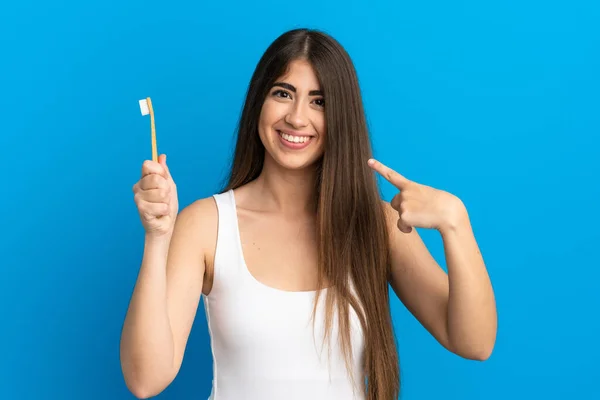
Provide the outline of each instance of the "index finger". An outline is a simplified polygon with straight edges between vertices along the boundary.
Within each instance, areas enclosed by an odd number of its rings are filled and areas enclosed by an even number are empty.
[[[378,161],[374,159],[369,159],[368,164],[370,167],[381,175],[393,185],[400,189],[405,186],[405,184],[409,182],[409,180],[397,172]]]

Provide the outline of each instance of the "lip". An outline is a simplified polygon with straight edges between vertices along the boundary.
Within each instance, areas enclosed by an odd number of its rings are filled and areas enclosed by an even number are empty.
[[[277,129],[276,131],[278,132],[285,133],[289,135],[303,137],[313,137],[314,135],[312,134],[295,131],[286,129]]]
[[[308,134],[296,133],[292,131],[284,130],[276,130],[279,139],[282,145],[290,149],[297,150],[301,150],[309,146],[312,141],[314,137]],[[282,133],[285,133],[291,135],[304,137],[308,137],[307,141],[303,143],[293,143],[286,140],[282,138]]]

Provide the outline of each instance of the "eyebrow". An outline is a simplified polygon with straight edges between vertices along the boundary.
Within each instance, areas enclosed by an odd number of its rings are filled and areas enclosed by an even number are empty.
[[[282,82],[276,82],[272,85],[275,87],[276,86],[284,88],[289,90],[295,93],[297,92],[297,89],[292,85],[288,83]],[[322,96],[323,92],[320,90],[313,90],[309,92],[310,97],[311,96]]]

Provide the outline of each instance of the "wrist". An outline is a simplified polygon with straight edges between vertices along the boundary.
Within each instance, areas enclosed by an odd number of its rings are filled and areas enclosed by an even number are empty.
[[[145,246],[148,247],[158,247],[158,248],[166,246],[168,249],[172,236],[172,232],[167,233],[145,233]]]
[[[449,233],[455,232],[465,227],[469,227],[469,218],[468,213],[466,207],[462,201],[457,197],[453,197],[453,200],[449,204],[447,210],[446,215],[438,229],[442,235]]]

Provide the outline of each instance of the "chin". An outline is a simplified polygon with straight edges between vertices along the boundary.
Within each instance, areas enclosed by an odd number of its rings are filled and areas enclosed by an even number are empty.
[[[283,155],[275,155],[273,158],[276,164],[277,164],[282,168],[287,170],[300,171],[312,168],[317,164],[318,159],[314,157],[306,158],[308,157],[291,157]]]

